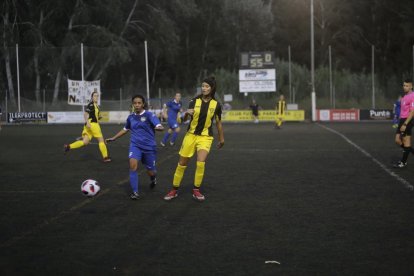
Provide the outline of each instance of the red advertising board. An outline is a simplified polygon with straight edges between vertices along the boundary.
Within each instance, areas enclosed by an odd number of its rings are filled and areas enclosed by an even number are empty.
[[[318,110],[317,115],[318,113],[318,120],[321,121],[358,121],[360,120],[359,115],[359,110],[357,109],[327,109],[325,110]]]

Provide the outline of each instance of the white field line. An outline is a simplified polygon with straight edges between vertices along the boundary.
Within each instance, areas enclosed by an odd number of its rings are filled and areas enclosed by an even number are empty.
[[[354,147],[364,155],[370,159],[375,163],[387,173],[401,183],[406,188],[411,191],[413,191],[414,189],[413,185],[409,182],[391,170],[385,165],[374,157],[369,153],[361,147],[359,146],[343,134],[335,130],[321,124],[317,123],[317,125],[339,136],[345,140],[348,143]]]

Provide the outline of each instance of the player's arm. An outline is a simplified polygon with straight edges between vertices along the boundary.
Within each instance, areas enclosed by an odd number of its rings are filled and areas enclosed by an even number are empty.
[[[89,114],[88,112],[84,112],[83,116],[84,114],[84,119],[85,123],[88,128],[91,128],[91,125],[89,121]]]
[[[105,139],[105,140],[107,143],[112,142],[125,135],[128,131],[128,130],[124,128],[125,129],[120,130],[116,135],[110,138]]]
[[[185,113],[184,114],[183,120],[186,121],[190,118],[189,117],[193,116],[194,112],[195,103],[195,99],[192,99],[189,104],[189,106]]]
[[[219,141],[217,145],[217,146],[219,149],[223,147],[224,145],[224,134],[222,125],[221,120],[217,118],[218,116],[216,118],[216,125],[218,133],[218,137]]]
[[[216,125],[218,133],[218,137],[219,141],[217,145],[217,146],[219,149],[223,147],[224,145],[224,134],[222,125],[221,121],[222,109],[220,104],[218,104],[218,105],[215,112],[216,112],[215,117]]]
[[[164,129],[164,128],[158,118],[158,117],[153,114],[151,118],[151,123],[156,131],[163,131]]]

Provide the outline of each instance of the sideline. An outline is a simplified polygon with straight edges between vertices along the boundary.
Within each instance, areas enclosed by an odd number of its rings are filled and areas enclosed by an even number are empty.
[[[343,134],[333,129],[319,123],[315,123],[319,126],[341,137],[348,143],[354,147],[359,151],[378,165],[387,173],[391,176],[393,177],[401,183],[402,183],[404,187],[411,191],[413,191],[414,189],[413,185],[409,182],[392,171],[385,165],[378,160],[365,150],[356,144]]]

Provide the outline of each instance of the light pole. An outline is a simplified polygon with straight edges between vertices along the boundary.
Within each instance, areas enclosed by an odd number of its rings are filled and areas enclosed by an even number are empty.
[[[315,82],[315,77],[314,72],[315,68],[314,59],[314,9],[313,0],[311,0],[310,15],[311,36],[311,82],[312,90],[311,94],[312,110],[312,121],[316,121],[316,103]]]

